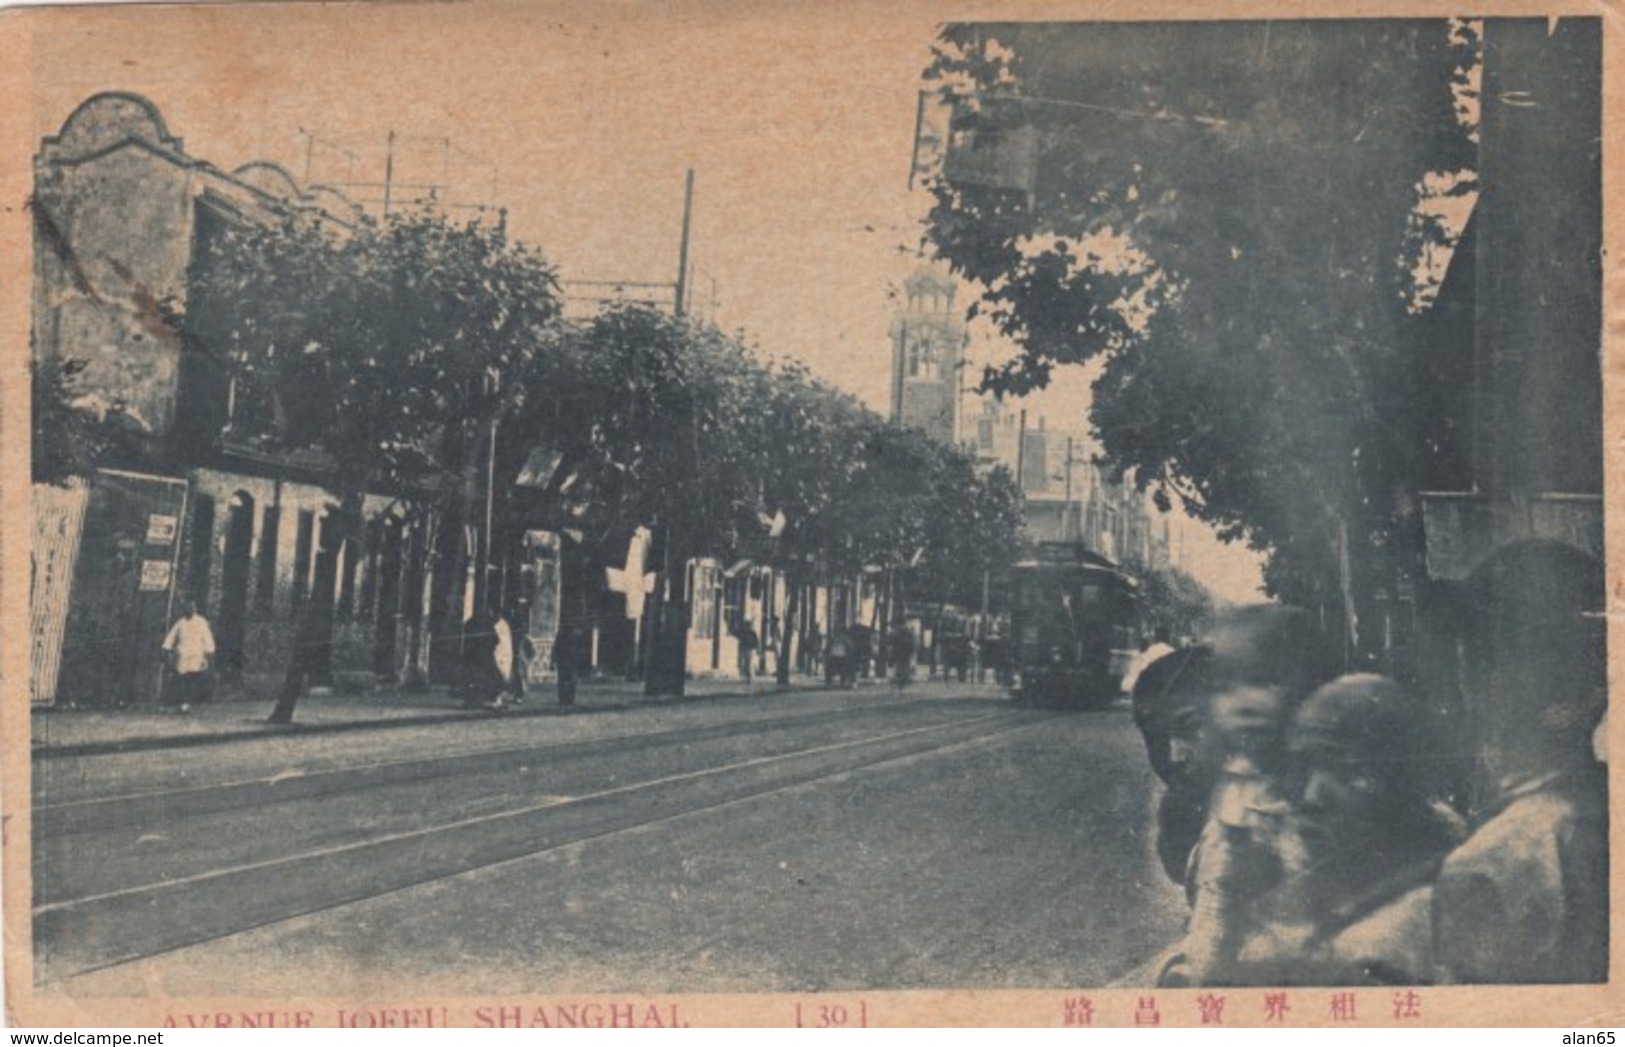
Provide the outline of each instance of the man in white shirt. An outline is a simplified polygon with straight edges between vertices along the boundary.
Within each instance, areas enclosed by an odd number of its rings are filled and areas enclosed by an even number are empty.
[[[197,610],[194,600],[186,599],[182,605],[182,617],[176,621],[164,639],[162,647],[170,659],[175,675],[173,686],[166,694],[171,700],[166,703],[185,713],[192,705],[207,699],[207,672],[215,652],[215,643],[209,623]]]

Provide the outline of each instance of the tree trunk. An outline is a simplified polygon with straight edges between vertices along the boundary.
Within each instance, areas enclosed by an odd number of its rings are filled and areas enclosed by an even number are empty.
[[[577,661],[580,656],[580,638],[587,615],[586,601],[589,588],[588,558],[584,546],[571,546],[560,536],[560,584],[559,624],[554,646],[554,657],[557,686],[557,704],[563,708],[575,705],[577,688]]]
[[[941,658],[942,624],[945,618],[947,601],[942,599],[938,605],[938,609],[932,629],[932,641],[928,656],[928,663],[934,675],[941,666]],[[947,674],[944,669],[943,676],[946,681]]]
[[[663,580],[656,586],[662,598],[654,604],[645,672],[645,695],[653,697],[684,697],[686,681],[686,634],[688,625],[686,607],[681,598],[681,587]]]
[[[455,684],[460,677],[461,664],[463,607],[468,563],[464,539],[465,518],[461,514],[460,499],[455,506],[441,507],[439,525],[436,529],[433,571],[430,581],[431,591],[428,626],[429,636],[429,679],[435,684]]]
[[[433,567],[433,544],[430,538],[429,520],[420,517],[414,525],[410,549],[410,561],[407,568],[406,597],[408,603],[403,609],[408,626],[408,653],[402,685],[409,691],[421,691],[427,688],[428,680],[423,668],[425,623],[424,616],[425,589]]]
[[[800,586],[794,576],[787,574],[785,580],[787,598],[785,616],[781,626],[781,642],[777,657],[776,674],[776,681],[779,687],[788,687],[790,683],[791,658],[793,651],[793,642],[797,621],[797,606]]]
[[[650,697],[683,697],[685,692],[688,616],[687,607],[682,598],[684,588],[680,572],[686,571],[690,552],[680,538],[672,536],[670,525],[663,521],[657,521],[654,563],[658,563],[654,602],[645,606],[645,616],[648,621],[648,643],[645,653],[644,676],[644,694]]]
[[[267,721],[274,724],[292,724],[297,703],[310,682],[331,679],[335,589],[338,574],[337,565],[345,544],[359,539],[363,500],[361,494],[352,492],[344,495],[339,509],[321,519],[314,583],[301,615],[278,700]]]
[[[762,630],[756,650],[756,678],[764,677],[766,673],[766,655],[769,645],[769,639],[777,622],[775,607],[776,600],[777,574],[775,570],[769,569],[764,572],[762,584]]]

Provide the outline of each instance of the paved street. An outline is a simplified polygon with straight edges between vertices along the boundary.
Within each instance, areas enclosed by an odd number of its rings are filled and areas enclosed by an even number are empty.
[[[1126,974],[1178,934],[1183,905],[1151,860],[1148,830],[1153,782],[1125,710],[1074,715],[1014,706],[990,690],[929,684],[898,695],[885,689],[762,695],[579,716],[483,720],[36,761],[34,824],[35,929],[39,978],[71,982],[73,992],[241,993],[247,968],[258,988],[281,995],[420,984],[444,991],[783,991],[950,986],[1029,987],[1102,984]]]

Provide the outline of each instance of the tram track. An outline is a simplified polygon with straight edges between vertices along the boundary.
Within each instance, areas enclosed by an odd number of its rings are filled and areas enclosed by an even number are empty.
[[[34,904],[100,893],[129,880],[134,870],[150,880],[181,880],[205,868],[249,864],[273,853],[312,851],[460,820],[471,815],[525,807],[545,797],[568,798],[755,756],[789,753],[869,732],[958,720],[987,708],[979,703],[921,701],[878,705],[860,713],[782,717],[547,746],[527,746],[438,758],[416,758],[293,777],[282,775],[231,784],[85,802],[46,811],[34,824]],[[87,855],[120,857],[87,863]]]
[[[895,761],[937,753],[1044,722],[1003,710],[967,715],[962,707],[953,716],[922,724],[880,724],[881,731],[832,741],[811,739],[781,751],[720,763],[704,761],[670,773],[574,795],[544,795],[527,804],[290,853],[196,870],[186,875],[45,899],[34,906],[34,932],[41,972],[58,979],[119,966],[299,917],[325,912],[420,885],[540,855],[557,849]],[[775,724],[756,722],[661,733],[676,746],[715,736],[727,726],[758,732]],[[794,719],[815,727],[825,717],[811,715]],[[426,761],[400,761],[400,774]],[[151,803],[151,797],[129,797],[124,803]],[[635,754],[640,747],[623,745],[617,753]],[[592,743],[601,749],[612,739]]]
[[[114,824],[145,821],[157,817],[189,816],[321,797],[344,791],[357,782],[376,787],[532,766],[536,761],[557,755],[582,757],[756,735],[765,731],[851,722],[854,717],[903,715],[925,708],[943,708],[941,701],[907,701],[889,700],[839,708],[664,730],[620,733],[597,738],[481,748],[433,756],[371,761],[307,772],[283,770],[271,774],[101,796],[55,800],[38,793],[32,808],[35,840],[102,830]]]

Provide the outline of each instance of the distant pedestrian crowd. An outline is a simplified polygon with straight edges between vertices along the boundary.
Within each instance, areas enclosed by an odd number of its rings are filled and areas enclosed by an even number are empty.
[[[1594,737],[1606,705],[1601,576],[1593,560],[1555,543],[1525,542],[1504,548],[1475,572],[1462,591],[1465,627],[1455,655],[1461,693],[1441,702],[1379,674],[1328,674],[1309,615],[1290,608],[1263,605],[1226,614],[1201,642],[1166,653],[1139,672],[1133,691],[1134,716],[1163,789],[1156,812],[1158,858],[1190,903],[1186,935],[1157,962],[1156,981],[1163,986],[1568,983],[1606,980],[1609,912],[1606,767],[1595,756]]]

